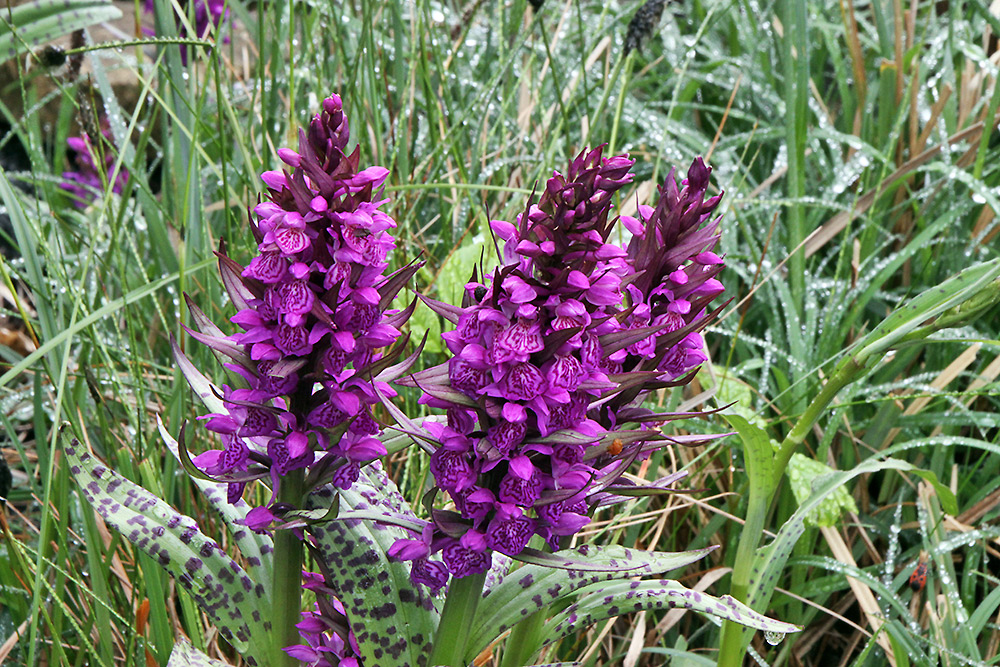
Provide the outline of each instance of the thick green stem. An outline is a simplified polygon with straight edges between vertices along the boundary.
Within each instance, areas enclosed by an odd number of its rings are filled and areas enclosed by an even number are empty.
[[[545,606],[520,622],[513,628],[506,642],[501,662],[501,667],[524,667],[529,664],[531,659],[539,644],[538,637],[548,615],[549,607]]]
[[[750,580],[756,549],[761,539],[771,500],[777,484],[773,483],[761,492],[755,492],[753,485],[748,499],[747,517],[741,533],[731,579],[731,587],[730,594],[739,601],[746,602],[750,584]],[[746,631],[745,627],[732,621],[724,621],[722,632],[718,665],[738,667],[742,664]],[[774,482],[780,478],[775,470]]]
[[[768,511],[792,455],[840,390],[860,377],[866,368],[865,362],[852,357],[840,365],[806,409],[781,444],[775,456],[771,474],[771,482],[764,492],[756,491],[752,485],[748,503],[746,521],[740,538],[731,580],[731,596],[742,602],[746,602],[756,550],[760,542]],[[727,620],[723,625],[718,663],[719,667],[740,667],[744,658],[746,630],[740,625]]]
[[[809,87],[809,75],[808,12],[805,0],[784,0],[778,3],[781,19],[784,25],[783,48],[783,68],[785,92],[785,127],[788,167],[786,179],[786,189],[790,202],[787,220],[788,239],[787,246],[793,252],[789,260],[789,279],[795,309],[801,317],[804,308],[805,282],[805,250],[801,247],[806,235],[806,225],[802,198],[805,194],[805,150],[806,146]]]
[[[482,573],[452,579],[449,588],[436,635],[429,664],[434,666],[451,667],[466,667],[468,661],[465,655],[469,638],[469,634],[478,604],[481,598],[486,575]]]
[[[819,393],[808,406],[794,426],[782,442],[775,458],[774,473],[774,479],[779,482],[792,455],[841,389],[857,379],[866,369],[866,364],[851,356],[834,373],[824,385]]]
[[[272,623],[272,650],[270,664],[275,667],[294,667],[300,663],[282,650],[286,647],[300,643],[300,636],[295,625],[300,621],[301,609],[303,543],[293,530],[278,530],[274,538]],[[304,470],[296,470],[282,477],[278,500],[299,507],[302,501]]]

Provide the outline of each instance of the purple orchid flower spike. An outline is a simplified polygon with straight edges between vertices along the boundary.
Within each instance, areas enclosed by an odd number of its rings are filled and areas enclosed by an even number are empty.
[[[243,331],[226,336],[189,300],[192,316],[199,329],[190,334],[228,359],[224,365],[241,380],[240,387],[224,386],[215,396],[224,409],[208,416],[205,427],[221,436],[223,449],[204,452],[193,461],[204,472],[229,483],[230,499],[239,499],[247,482],[265,477],[271,481],[272,503],[252,514],[254,530],[272,528],[291,507],[273,504],[285,474],[306,468],[308,488],[330,483],[344,489],[351,487],[363,465],[387,453],[378,436],[382,429],[370,410],[382,397],[395,395],[387,382],[407,370],[413,358],[394,365],[404,344],[384,352],[400,338],[399,328],[413,310],[388,311],[388,305],[419,267],[414,264],[386,276],[387,258],[396,245],[390,231],[396,223],[379,208],[386,202],[375,195],[389,172],[380,166],[359,170],[360,151],[345,155],[350,133],[339,96],[325,99],[322,111],[301,134],[298,153],[284,148],[278,154],[288,167],[263,173],[267,199],[254,208],[251,228],[258,243],[258,253],[245,268],[227,256],[224,247],[218,253],[222,280],[238,312],[232,319]],[[175,355],[194,386],[199,375],[175,345]]]
[[[481,282],[469,282],[461,309],[420,297],[456,328],[442,335],[453,357],[445,364],[400,379],[398,383],[423,389],[422,403],[447,410],[447,422],[425,421],[436,487],[450,495],[456,511],[435,510],[433,532],[415,540],[400,540],[393,557],[414,562],[414,582],[438,552],[451,576],[461,577],[488,569],[493,551],[516,557],[537,534],[554,549],[588,523],[591,506],[630,494],[630,485],[619,481],[630,463],[670,440],[654,426],[689,415],[656,414],[641,407],[642,398],[653,389],[684,384],[706,358],[699,332],[711,320],[705,306],[723,290],[717,279],[723,261],[711,252],[718,239],[716,222],[704,225],[719,199],[704,200],[709,171],[699,158],[680,191],[670,175],[656,208],[641,207],[640,218],[623,220],[635,237],[627,249],[609,241],[618,218],[612,216],[613,194],[631,181],[632,160],[623,155],[604,159],[601,148],[580,153],[565,174],[553,174],[536,204],[530,203],[514,224],[496,220],[490,225],[503,244],[503,265]]]

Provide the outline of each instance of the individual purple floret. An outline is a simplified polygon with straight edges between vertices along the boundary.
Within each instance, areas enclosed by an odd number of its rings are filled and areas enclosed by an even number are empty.
[[[78,208],[85,208],[97,198],[109,185],[112,192],[119,194],[123,191],[128,179],[128,172],[123,166],[115,173],[114,168],[117,158],[110,129],[105,123],[102,131],[104,139],[99,146],[95,146],[87,134],[67,138],[67,143],[74,153],[73,161],[75,169],[63,172],[60,187],[71,195],[74,206]],[[113,173],[115,179],[108,183]]]
[[[335,596],[335,592],[328,584],[321,574],[303,572],[303,587],[316,593],[317,602],[312,612],[302,612],[302,621],[296,625],[304,643],[284,648],[285,652],[308,667],[360,667],[358,656],[359,650],[355,635],[349,628],[345,608]]]
[[[437,487],[449,494],[457,511],[434,510],[432,526],[417,540],[399,540],[389,555],[414,562],[413,581],[443,586],[440,563],[428,557],[439,553],[449,574],[460,577],[487,570],[493,550],[516,557],[537,534],[554,549],[588,523],[591,507],[628,492],[628,484],[620,479],[631,462],[670,440],[655,426],[687,414],[655,414],[640,405],[650,390],[685,384],[706,357],[699,332],[712,319],[705,306],[723,290],[716,277],[723,261],[711,252],[718,240],[717,222],[708,220],[719,199],[703,200],[710,172],[698,158],[679,191],[671,173],[655,208],[641,207],[638,218],[623,219],[634,238],[626,249],[610,240],[617,218],[611,218],[612,194],[631,181],[632,160],[624,156],[604,158],[599,147],[572,160],[566,175],[554,173],[536,205],[531,203],[514,224],[493,220],[491,229],[504,242],[503,265],[481,282],[470,282],[461,308],[423,299],[456,328],[442,335],[453,357],[444,365],[414,374],[399,383],[422,388],[424,404],[447,410],[447,422],[427,421],[423,426],[433,451],[429,465]]]
[[[231,320],[244,331],[226,337],[190,300],[189,306],[200,331],[190,335],[232,359],[226,366],[243,380],[239,386],[222,386],[219,396],[226,410],[208,416],[205,427],[221,436],[223,449],[207,451],[194,459],[196,465],[214,478],[228,482],[231,501],[240,498],[247,481],[269,476],[275,498],[287,473],[308,468],[310,488],[329,483],[346,490],[358,478],[360,466],[387,453],[371,409],[381,396],[394,396],[387,382],[409,366],[391,367],[402,345],[384,356],[382,350],[398,341],[400,326],[413,310],[387,311],[389,304],[418,268],[412,265],[386,277],[387,257],[395,245],[390,232],[396,223],[378,208],[385,202],[375,195],[388,173],[384,167],[359,168],[359,148],[346,155],[350,132],[338,95],[324,100],[323,110],[300,135],[298,152],[283,148],[277,152],[287,168],[261,174],[267,187],[266,200],[255,207],[250,225],[258,244],[258,253],[244,269],[221,250],[218,254],[222,280],[238,312]],[[254,529],[266,529],[291,508],[270,504],[246,517]],[[174,349],[194,386],[198,379],[179,349]]]

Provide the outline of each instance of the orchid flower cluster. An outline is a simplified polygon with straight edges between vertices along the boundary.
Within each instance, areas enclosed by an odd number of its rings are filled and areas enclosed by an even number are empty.
[[[73,205],[79,208],[85,208],[94,201],[98,194],[108,188],[117,195],[123,191],[129,176],[128,171],[122,166],[116,173],[113,169],[118,155],[111,149],[113,141],[109,126],[105,121],[102,125],[103,140],[100,146],[96,146],[90,136],[85,133],[80,136],[69,137],[66,142],[73,152],[73,168],[63,172],[60,188],[71,195]],[[114,173],[114,181],[105,185],[107,180]]]
[[[588,523],[591,510],[629,492],[622,475],[633,461],[660,446],[667,437],[653,427],[679,415],[657,414],[641,406],[643,397],[654,389],[685,384],[705,357],[700,331],[711,321],[706,305],[724,290],[716,277],[724,265],[715,252],[718,222],[711,219],[720,197],[705,198],[710,171],[698,158],[679,190],[671,172],[656,207],[640,206],[638,217],[619,216],[632,238],[627,247],[614,243],[613,194],[631,181],[632,160],[624,156],[604,158],[600,147],[573,159],[566,175],[554,173],[536,205],[530,203],[514,224],[493,220],[491,228],[504,243],[503,264],[481,282],[469,282],[461,308],[421,297],[436,312],[456,326],[443,336],[453,357],[446,363],[399,380],[423,390],[422,403],[447,411],[447,422],[424,421],[436,487],[450,495],[455,511],[437,510],[418,539],[399,540],[389,554],[412,563],[412,580],[437,590],[453,577],[486,572],[493,551],[517,557],[537,534],[554,550]]]
[[[225,357],[235,383],[211,390],[220,409],[206,417],[206,428],[220,436],[222,446],[193,458],[197,473],[226,484],[229,503],[240,503],[248,482],[268,477],[272,495],[265,505],[249,509],[241,523],[257,532],[295,532],[313,550],[317,502],[357,482],[362,467],[388,453],[372,409],[380,402],[407,434],[429,451],[434,484],[427,502],[432,506],[447,494],[452,504],[432,508],[429,522],[408,515],[395,525],[403,536],[387,545],[388,558],[410,562],[411,581],[435,594],[454,578],[487,572],[494,552],[517,558],[539,553],[527,545],[535,537],[556,552],[587,524],[594,509],[643,492],[622,476],[633,462],[669,442],[684,442],[685,436],[668,437],[657,427],[684,414],[654,412],[642,404],[650,391],[686,384],[706,357],[701,332],[714,315],[708,304],[721,293],[718,221],[712,218],[720,197],[706,197],[710,171],[698,158],[679,187],[672,171],[655,207],[640,206],[636,216],[613,215],[613,195],[632,181],[628,156],[604,157],[602,148],[581,152],[564,175],[557,172],[514,222],[491,221],[491,230],[503,245],[501,267],[476,271],[460,306],[418,297],[456,327],[443,335],[452,358],[438,366],[409,374],[421,350],[402,361],[401,329],[417,303],[397,312],[388,306],[420,267],[413,263],[386,275],[395,222],[382,211],[378,193],[388,173],[384,167],[361,168],[359,148],[348,154],[349,129],[340,98],[332,95],[300,136],[298,150],[278,150],[284,169],[262,173],[267,195],[252,211],[251,226],[259,251],[244,268],[219,248],[221,280],[238,312],[231,320],[242,330],[227,336],[189,299],[197,339]],[[304,584],[318,600],[297,625],[303,644],[283,647],[287,654],[310,665],[358,664],[357,624],[350,625],[335,582],[324,568],[322,575],[305,573]],[[417,426],[393,404],[392,382],[422,390],[422,403],[447,413]],[[175,343],[174,353],[189,379],[203,379]],[[652,485],[662,492],[681,476],[674,475]],[[619,219],[632,240],[622,243]]]
[[[386,276],[387,257],[396,245],[389,231],[396,223],[378,208],[385,202],[374,197],[389,173],[382,167],[359,168],[359,149],[348,155],[349,129],[340,98],[334,95],[323,102],[323,110],[300,135],[298,152],[283,148],[278,154],[287,167],[261,175],[267,189],[266,200],[254,207],[251,227],[260,251],[244,269],[221,250],[218,265],[229,296],[239,311],[231,320],[244,331],[224,336],[192,302],[188,304],[201,331],[190,335],[231,358],[226,367],[242,379],[241,386],[222,386],[225,412],[209,415],[205,427],[221,436],[223,449],[207,451],[193,459],[199,470],[227,484],[230,503],[240,499],[249,480],[270,477],[272,496],[270,502],[249,512],[247,526],[264,531],[295,506],[276,502],[284,479],[293,471],[307,470],[306,490],[330,483],[343,490],[356,481],[361,466],[388,453],[378,437],[382,430],[370,411],[380,398],[395,396],[388,384],[395,352],[386,356],[382,350],[395,343],[412,308],[398,313],[386,308],[419,267],[410,266]],[[187,363],[179,349],[174,349],[179,361]]]

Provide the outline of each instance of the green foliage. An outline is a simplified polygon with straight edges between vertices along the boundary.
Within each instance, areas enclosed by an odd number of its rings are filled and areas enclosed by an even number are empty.
[[[232,546],[211,503],[201,498],[162,445],[153,414],[161,414],[170,433],[196,414],[168,345],[189,317],[180,295],[188,292],[219,323],[232,315],[212,266],[219,239],[244,263],[252,245],[244,211],[261,190],[259,171],[277,167],[273,149],[294,143],[293,133],[331,90],[342,94],[367,155],[390,168],[391,213],[399,222],[398,265],[421,253],[429,264],[417,280],[439,299],[455,297],[490,240],[486,218],[514,219],[529,192],[585,145],[610,141],[637,159],[637,187],[662,180],[668,170],[710,150],[714,184],[726,192],[722,247],[729,267],[722,278],[735,302],[707,337],[715,360],[715,408],[737,400],[734,413],[778,443],[785,439],[845,357],[884,334],[890,312],[920,334],[942,304],[933,291],[968,267],[995,261],[1000,155],[995,126],[1000,99],[989,48],[1000,27],[985,3],[699,2],[669,5],[659,27],[627,66],[620,59],[622,35],[639,2],[546,2],[537,13],[521,0],[494,3],[300,2],[250,3],[232,0],[232,41],[191,51],[198,67],[185,71],[176,44],[160,44],[124,58],[112,49],[89,51],[86,76],[49,85],[32,63],[22,80],[2,82],[0,151],[21,145],[31,167],[0,170],[0,194],[19,253],[0,262],[0,275],[11,293],[4,315],[23,324],[28,347],[2,347],[3,452],[15,474],[0,557],[0,640],[24,627],[6,660],[14,664],[146,664],[146,650],[163,663],[182,632],[205,651],[225,654],[193,601],[91,512],[75,492],[53,428],[66,418],[107,464],[199,522],[208,538]],[[844,623],[827,626],[831,609],[864,626],[847,574],[875,592],[887,621],[880,632],[899,665],[988,660],[995,639],[996,589],[986,543],[996,538],[994,501],[1000,487],[996,306],[899,349],[873,348],[868,373],[832,397],[801,436],[790,466],[828,464],[848,485],[799,488],[771,478],[777,500],[762,510],[759,529],[778,536],[788,551],[767,593],[749,576],[756,611],[806,625],[800,639],[753,646],[769,664],[826,664],[852,645],[854,664],[885,664],[884,646]],[[684,467],[697,501],[637,498],[614,515],[601,512],[592,540],[671,552],[722,546],[678,576],[720,597],[737,581],[712,574],[737,565],[754,487],[766,479],[751,469],[765,449],[732,439],[649,459],[648,480]],[[109,123],[119,164],[132,175],[123,197],[109,194],[78,212],[57,186],[68,163],[64,140],[87,121],[84,100]],[[60,1],[0,9],[0,58],[12,44],[22,64],[51,25],[58,34],[111,17],[113,6],[89,0]],[[715,663],[720,631],[697,617],[649,613],[640,665]],[[841,564],[802,512],[848,494],[861,524],[839,524],[858,565]],[[589,664],[621,664],[636,629],[627,619],[609,627]],[[426,460],[415,454],[388,467],[414,507],[425,489]],[[552,644],[545,660],[578,661],[589,649],[582,631]],[[442,322],[420,306],[410,328],[439,353]],[[921,595],[905,586],[921,550],[928,552],[930,577]],[[155,24],[162,37],[175,36],[174,3],[157,0]],[[728,431],[722,420],[674,423],[690,433]],[[947,600],[944,616],[923,612],[923,595]],[[198,368],[214,368],[205,349],[184,349]],[[635,518],[657,511],[657,530],[646,533]],[[189,428],[192,451],[206,448],[205,434]],[[896,308],[925,293],[919,314]],[[666,393],[663,405],[684,405],[692,396]],[[146,626],[135,623],[144,599],[152,608]],[[897,474],[880,469],[888,457],[900,462]],[[111,630],[91,635],[87,617]],[[935,497],[917,495],[928,479]]]
[[[788,467],[787,474],[791,490],[800,506],[812,496],[814,483],[824,476],[834,471],[826,465],[800,454],[793,454]],[[843,512],[858,512],[857,505],[846,487],[838,487],[809,514],[803,519],[806,526],[835,526]]]

